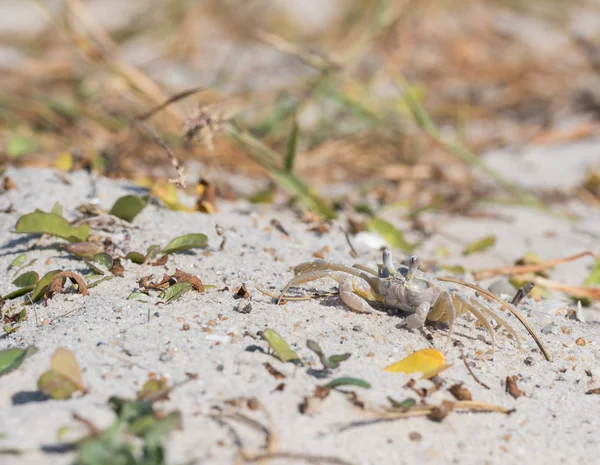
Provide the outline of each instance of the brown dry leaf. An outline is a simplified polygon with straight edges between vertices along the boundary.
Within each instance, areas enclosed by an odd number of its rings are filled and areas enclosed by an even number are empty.
[[[600,388],[597,388],[589,390],[584,394],[589,395],[600,395]]]
[[[147,289],[161,290],[165,290],[175,283],[174,279],[170,276],[164,273],[163,278],[160,282],[146,282],[144,287]],[[150,279],[152,276],[151,274]],[[141,287],[141,282],[140,285]]]
[[[325,259],[325,257],[329,252],[330,250],[328,246],[326,245],[320,249],[312,254],[314,257],[322,259]]]
[[[366,231],[366,224],[364,221],[356,220],[349,218],[348,221],[348,230],[351,235],[355,235],[360,232],[365,231]]]
[[[468,401],[472,400],[472,396],[469,390],[465,387],[464,387],[462,383],[458,383],[451,386],[448,390],[458,401],[468,400]]]
[[[331,390],[322,386],[317,385],[314,392],[312,396],[308,396],[304,397],[302,402],[298,406],[300,413],[309,415],[314,414],[317,412],[323,400],[330,394]]]
[[[251,298],[251,294],[247,289],[245,283],[241,285],[241,286],[238,290],[234,296],[234,298],[245,299],[249,299]]]
[[[347,400],[353,405],[358,408],[364,411],[365,405],[364,401],[361,400],[356,392],[352,391],[347,391],[349,392],[344,392],[344,394]]]
[[[138,282],[139,287],[143,289],[149,289],[150,287],[150,281],[153,277],[153,275],[148,275],[139,279]]]
[[[62,293],[64,289],[64,280],[68,278],[73,284],[77,284],[79,292],[83,295],[89,295],[88,291],[87,286],[82,277],[71,271],[64,271],[54,276],[54,277],[49,284],[47,289],[44,295],[44,300],[47,304],[47,300],[52,298],[55,293]]]
[[[113,261],[112,267],[111,267],[110,271],[113,275],[118,277],[122,277],[124,272],[124,268],[119,258],[115,258]]]
[[[262,364],[266,369],[274,378],[278,379],[282,379],[286,378],[286,376],[275,368],[270,364],[270,363],[266,362]]]
[[[517,379],[519,378],[515,375],[511,376],[507,376],[506,381],[506,392],[508,392],[515,400],[523,395],[522,391],[518,388],[517,383]]]
[[[3,180],[3,187],[4,191],[7,191],[12,190],[17,188],[17,186],[15,182],[10,177],[6,176]]]
[[[291,236],[290,235],[287,230],[283,227],[282,223],[277,219],[273,218],[270,223],[272,226],[287,237]]]
[[[153,267],[154,266],[162,266],[166,264],[168,260],[168,254],[166,254],[159,258],[155,261],[151,263]]]
[[[312,227],[308,229],[309,232],[313,232],[320,236],[321,236],[329,232],[331,228],[329,224],[324,222],[319,222],[317,225]]]
[[[196,188],[197,194],[197,199],[195,207],[195,210],[205,213],[213,213],[217,211],[216,206],[216,189],[215,185],[205,179],[200,179],[197,184]]]
[[[427,418],[431,420],[436,422],[440,422],[444,420],[453,409],[455,405],[451,402],[447,401],[443,401],[439,406],[435,406],[431,408],[431,410],[427,416]]]
[[[181,283],[187,283],[191,284],[192,288],[199,292],[204,292],[204,288],[203,284],[199,278],[183,271],[178,269],[176,269],[175,273],[170,277],[176,280],[176,282]]]

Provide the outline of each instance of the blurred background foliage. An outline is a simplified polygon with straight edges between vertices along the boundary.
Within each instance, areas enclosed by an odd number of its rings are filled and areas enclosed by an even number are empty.
[[[305,0],[293,2],[282,0],[3,0],[0,12],[0,162],[5,165],[52,166],[64,170],[84,168],[112,177],[125,177],[145,182],[174,177],[168,155],[157,141],[160,137],[191,172],[216,185],[218,196],[229,198],[249,196],[256,201],[271,201],[276,189],[303,200],[306,207],[330,216],[332,199],[350,185],[353,192],[367,193],[381,204],[407,205],[414,214],[428,208],[465,209],[475,200],[505,194],[518,202],[541,202],[484,166],[479,155],[497,147],[516,150],[528,144],[555,144],[595,135],[599,116],[600,2],[596,0],[461,0]],[[248,191],[238,175],[270,181],[275,187]],[[598,202],[598,178],[586,187],[587,201]],[[151,110],[189,88],[197,90],[157,111]]]

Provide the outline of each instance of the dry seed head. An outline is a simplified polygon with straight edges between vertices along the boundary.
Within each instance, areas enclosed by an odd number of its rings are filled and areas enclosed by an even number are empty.
[[[191,117],[186,119],[184,123],[184,135],[188,141],[197,140],[202,144],[206,146],[211,150],[214,150],[213,137],[222,131],[224,124],[227,119],[222,111],[218,110],[213,104],[208,106],[199,106],[196,111]]]

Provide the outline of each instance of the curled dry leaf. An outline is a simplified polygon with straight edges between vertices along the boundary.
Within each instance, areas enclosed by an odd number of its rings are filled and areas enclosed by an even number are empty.
[[[122,277],[124,272],[124,268],[119,258],[115,258],[113,261],[110,271],[113,275],[118,277]]]
[[[178,269],[176,269],[175,273],[170,277],[176,280],[176,282],[181,283],[189,283],[192,287],[194,289],[199,292],[204,292],[205,289],[203,284],[199,278],[183,271]]]
[[[47,289],[44,294],[44,300],[46,301],[51,298],[56,293],[62,293],[64,289],[64,284],[66,278],[70,279],[72,283],[77,285],[79,292],[83,295],[88,295],[88,289],[86,284],[82,277],[71,271],[64,271],[55,275],[50,282]]]
[[[154,266],[162,266],[166,264],[168,260],[168,256],[169,255],[165,254],[158,259],[151,263]]]
[[[241,286],[238,290],[234,296],[234,298],[243,299],[249,299],[251,298],[251,294],[247,289],[245,283],[241,285]]]

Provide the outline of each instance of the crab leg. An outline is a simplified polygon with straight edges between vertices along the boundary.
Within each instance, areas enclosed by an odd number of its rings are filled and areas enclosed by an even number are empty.
[[[470,301],[462,295],[458,294],[454,294],[454,298],[458,299],[458,301],[464,306],[464,310],[460,313],[468,312],[474,315],[480,323],[484,325],[490,336],[492,345],[492,352],[496,351],[495,350],[495,338],[494,331],[492,327],[486,317],[476,306],[472,305]]]
[[[352,310],[359,313],[365,313],[370,314],[375,310],[369,303],[360,296],[355,293],[356,288],[352,277],[344,277],[340,283],[339,290],[340,288],[340,296],[343,302]],[[337,280],[335,276],[331,277]],[[341,274],[338,276],[341,278]]]
[[[444,290],[440,295],[439,299],[444,299],[441,304],[444,305],[445,309],[448,313],[448,328],[447,339],[446,343],[444,347],[444,352],[446,351],[452,339],[455,321],[457,312],[451,294],[448,290]],[[436,304],[437,307],[437,301]]]
[[[520,342],[516,332],[508,322],[501,317],[490,307],[488,303],[478,299],[472,296],[471,300],[472,304],[477,306],[483,314],[489,316],[487,317],[493,318],[496,322],[507,330],[515,340],[518,347],[520,348]]]
[[[325,260],[314,260],[316,261],[306,262],[300,264],[293,269],[296,276],[303,274],[310,271],[319,271],[323,270],[343,272],[362,279],[368,283],[373,291],[377,294],[377,279],[356,268]],[[376,275],[378,274],[372,270],[370,272]],[[285,290],[290,287],[288,285]]]

